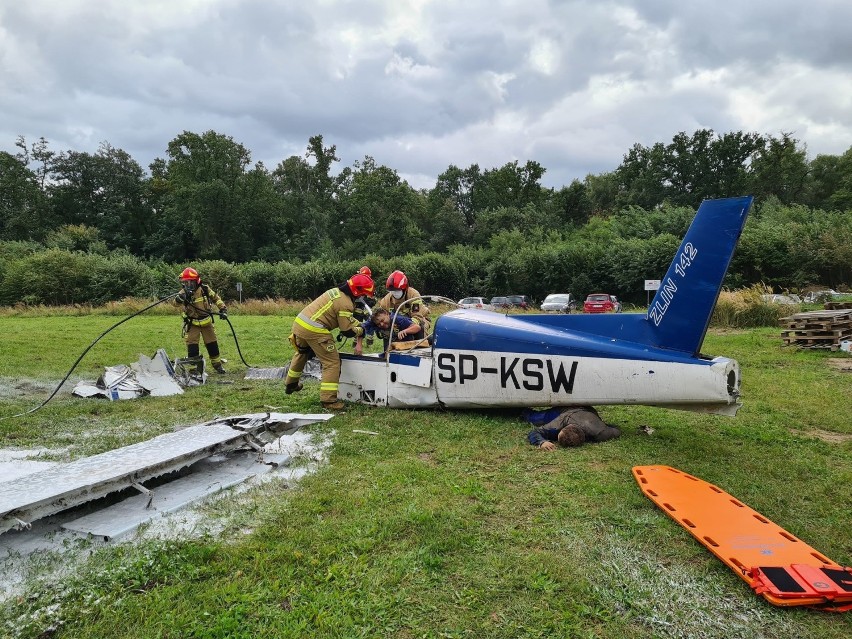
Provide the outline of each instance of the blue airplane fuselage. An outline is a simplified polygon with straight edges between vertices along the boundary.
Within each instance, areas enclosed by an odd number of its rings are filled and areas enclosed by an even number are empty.
[[[723,357],[708,358],[699,352],[726,272],[746,220],[752,197],[707,200],[701,205],[646,314],[568,315],[509,314],[467,309],[448,312],[435,322],[432,347],[409,352],[390,352],[387,356],[343,356],[339,398],[393,407],[443,406],[465,408],[624,404],[643,404],[735,415],[740,392],[740,370],[736,361]]]

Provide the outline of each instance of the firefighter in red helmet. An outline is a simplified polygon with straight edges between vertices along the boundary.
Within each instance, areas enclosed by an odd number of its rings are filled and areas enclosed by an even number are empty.
[[[213,368],[219,373],[225,373],[219,348],[213,320],[213,316],[217,314],[223,319],[227,319],[227,307],[218,294],[207,285],[202,283],[200,275],[195,269],[188,267],[180,274],[181,291],[174,300],[175,305],[183,306],[184,335],[189,357],[196,357],[200,356],[199,337],[203,338]]]
[[[399,314],[408,317],[413,322],[412,326],[401,333],[401,339],[408,341],[413,340],[418,341],[426,338],[430,325],[430,310],[420,297],[420,293],[410,285],[407,276],[403,271],[395,270],[389,276],[386,283],[386,287],[389,292],[377,303],[377,308],[384,308],[390,312],[392,317],[398,308]]]
[[[336,328],[342,336],[357,337],[363,335],[364,329],[353,315],[356,299],[374,296],[374,283],[370,276],[358,272],[340,285],[323,293],[302,310],[294,320],[289,340],[295,351],[286,376],[285,393],[289,394],[302,390],[300,379],[307,361],[314,355],[320,360],[322,371],[320,387],[320,402],[326,410],[341,410],[345,405],[337,399],[340,373],[340,357],[331,331]]]

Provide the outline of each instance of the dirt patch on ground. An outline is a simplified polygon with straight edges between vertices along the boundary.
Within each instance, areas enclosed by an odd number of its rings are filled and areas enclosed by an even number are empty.
[[[438,465],[433,454],[430,452],[422,452],[417,455],[419,459],[428,465],[433,467]]]
[[[25,396],[37,395],[51,392],[59,382],[24,378],[16,379],[5,377],[0,379],[0,398],[15,398]]]
[[[807,437],[815,437],[823,441],[831,443],[844,443],[852,440],[852,434],[831,432],[817,429],[806,431],[791,429],[796,435]]]
[[[830,367],[834,368],[836,370],[844,372],[852,372],[852,358],[830,358],[826,360]]]

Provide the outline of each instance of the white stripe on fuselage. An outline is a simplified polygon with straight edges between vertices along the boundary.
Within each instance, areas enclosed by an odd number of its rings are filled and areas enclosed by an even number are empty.
[[[734,403],[736,399],[728,393],[728,373],[733,370],[738,375],[736,363],[726,358],[718,358],[711,364],[698,363],[694,364],[586,357],[574,357],[480,351],[436,350],[433,381],[441,404],[451,407],[497,406],[533,406],[579,404],[675,404]]]

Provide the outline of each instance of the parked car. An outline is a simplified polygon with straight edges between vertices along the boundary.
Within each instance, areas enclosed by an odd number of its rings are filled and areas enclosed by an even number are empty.
[[[500,296],[491,298],[490,302],[491,306],[493,306],[495,310],[506,310],[512,307],[512,305],[508,297],[504,297]]]
[[[467,297],[459,300],[459,306],[462,308],[472,308],[484,310],[495,311],[494,307],[482,297]]]
[[[597,313],[620,312],[621,305],[616,296],[602,293],[589,294],[584,303],[584,313]]]
[[[520,308],[526,310],[530,308],[531,304],[528,297],[525,295],[509,295],[507,297],[512,306]]]
[[[575,298],[569,293],[563,294],[549,294],[544,300],[540,308],[544,312],[569,313],[577,309],[577,304]]]
[[[615,308],[614,313],[618,313],[622,312],[622,303],[618,300],[616,296],[610,294],[610,298],[613,303]]]

